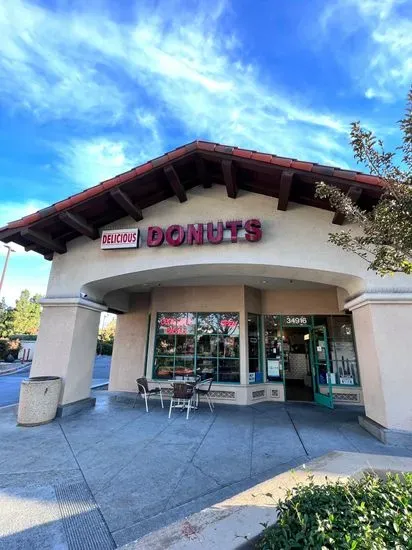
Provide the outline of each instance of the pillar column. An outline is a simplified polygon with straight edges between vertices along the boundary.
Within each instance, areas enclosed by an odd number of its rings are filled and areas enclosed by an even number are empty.
[[[133,295],[130,300],[130,310],[126,313],[117,315],[116,328],[110,374],[109,391],[136,391],[136,379],[145,375],[145,365],[148,341],[148,316],[150,304],[150,294],[146,293]],[[151,378],[151,366],[148,373],[148,378]]]
[[[97,337],[101,311],[107,311],[106,306],[80,298],[46,298],[41,301],[43,308],[33,364],[29,376],[60,376],[63,381],[62,390],[59,401],[58,416],[71,414],[85,407],[93,406],[96,400],[91,397],[90,389],[96,350]]]
[[[346,307],[352,311],[356,343],[365,407],[366,417],[360,418],[361,425],[385,443],[398,444],[412,444],[412,363],[410,349],[412,318],[412,293],[366,293],[346,303]]]

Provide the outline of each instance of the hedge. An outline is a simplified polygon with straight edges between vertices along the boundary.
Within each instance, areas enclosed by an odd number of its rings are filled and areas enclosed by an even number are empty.
[[[256,550],[289,550],[293,549],[334,550],[342,549],[349,550],[379,550],[390,549],[403,550],[412,549],[412,473],[400,475],[389,474],[383,479],[371,474],[366,475],[358,481],[352,480],[346,483],[340,482],[315,485],[312,480],[308,485],[299,485],[287,493],[286,499],[278,505],[279,516],[276,524],[266,529],[256,546]]]
[[[9,335],[9,340],[14,340],[18,339],[19,340],[32,341],[36,341],[37,339],[37,335],[27,334],[15,334],[10,336]]]
[[[113,347],[113,344],[108,342],[102,342],[98,341],[97,344],[96,349],[96,353],[99,354],[112,356]]]

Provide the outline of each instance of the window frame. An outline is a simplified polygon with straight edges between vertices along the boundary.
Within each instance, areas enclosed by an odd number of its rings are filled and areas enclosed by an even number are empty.
[[[240,354],[241,348],[240,344],[241,332],[240,328],[241,322],[241,313],[237,311],[203,312],[162,312],[158,311],[156,314],[154,336],[152,370],[152,379],[158,381],[165,381],[166,378],[156,376],[157,369],[156,364],[158,359],[173,359],[173,367],[168,367],[172,370],[170,378],[175,378],[176,360],[183,360],[186,358],[193,357],[193,375],[196,375],[198,359],[210,359],[215,363],[214,374],[214,384],[239,385],[241,381],[241,367]],[[194,315],[194,330],[192,334],[187,334],[184,336],[193,336],[194,340],[194,354],[184,355],[176,353],[177,341],[177,337],[183,334],[173,334],[174,338],[174,352],[169,354],[158,354],[156,350],[159,336],[159,318],[163,315],[177,316],[180,314]],[[200,315],[235,316],[237,320],[236,335],[226,334],[217,331],[205,334],[199,334],[199,326],[198,319]],[[237,362],[238,368],[238,381],[220,381],[220,361],[225,362],[230,361]],[[202,336],[213,337],[217,339],[216,355],[211,356],[206,356],[198,353],[198,339]],[[226,357],[220,354],[220,340],[228,337],[237,338],[237,357]],[[219,325],[221,320],[219,317]]]

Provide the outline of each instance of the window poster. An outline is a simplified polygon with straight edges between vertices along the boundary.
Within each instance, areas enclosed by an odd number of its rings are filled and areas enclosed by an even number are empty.
[[[278,360],[269,360],[267,361],[268,369],[268,376],[271,377],[279,377],[280,375],[280,361]]]
[[[329,373],[327,373],[327,382],[332,384],[332,385],[336,384],[336,374],[331,372]]]
[[[341,375],[340,378],[340,384],[343,385],[354,385],[354,380],[352,376],[350,375]]]

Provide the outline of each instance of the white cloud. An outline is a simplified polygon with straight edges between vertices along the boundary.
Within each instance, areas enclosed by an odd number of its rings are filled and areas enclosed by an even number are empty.
[[[58,168],[69,180],[74,182],[79,188],[88,188],[104,180],[124,172],[162,153],[161,142],[155,127],[155,120],[152,115],[140,113],[137,117],[142,125],[149,129],[149,132],[141,131],[140,136],[146,135],[146,140],[139,143],[121,138],[111,139],[103,136],[94,138],[90,140],[84,139],[73,139],[68,143],[57,145],[56,148],[61,160]]]
[[[128,158],[126,151],[127,147],[125,143],[121,141],[112,141],[103,137],[90,140],[76,139],[62,145],[56,148],[61,158],[60,170],[66,175],[68,179],[76,183],[76,185],[82,188],[88,188],[104,180],[130,169],[134,164],[134,160]]]
[[[384,101],[393,101],[399,99],[399,94],[404,99],[412,80],[412,15],[410,0],[334,0],[328,4],[323,13],[321,20],[323,28],[327,33],[328,37],[333,37],[337,50],[337,54],[341,57],[344,50],[349,54],[344,57],[344,62],[352,73],[355,81],[362,87],[365,97],[369,99],[378,99]],[[344,37],[345,45],[341,43],[339,37]],[[339,32],[335,31],[339,25]]]
[[[270,75],[260,72],[256,64],[244,62],[242,44],[228,28],[225,17],[231,8],[223,1],[206,6],[201,1],[194,12],[180,2],[163,3],[157,11],[140,1],[133,16],[126,22],[115,22],[105,10],[89,11],[54,12],[21,0],[6,0],[0,7],[0,24],[3,58],[0,62],[0,87],[3,99],[30,111],[46,120],[67,118],[89,124],[97,136],[103,135],[100,128],[116,124],[128,125],[121,139],[110,137],[108,143],[93,137],[88,145],[83,138],[70,142],[65,153],[60,145],[66,172],[81,185],[89,185],[97,180],[113,175],[120,166],[127,167],[161,152],[166,133],[175,119],[191,140],[196,137],[220,141],[272,152],[282,155],[309,158],[317,162],[333,156],[338,164],[343,159],[335,148],[327,149],[327,143],[339,142],[346,145],[347,118],[311,106],[310,100],[283,91],[272,67]],[[331,139],[321,144],[310,140],[320,132],[327,133]],[[94,159],[100,164],[94,167],[86,159]],[[178,9],[179,19],[174,16]]]

